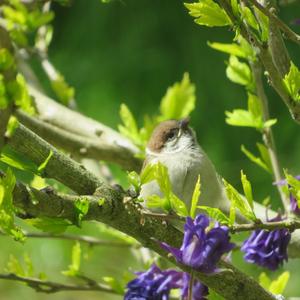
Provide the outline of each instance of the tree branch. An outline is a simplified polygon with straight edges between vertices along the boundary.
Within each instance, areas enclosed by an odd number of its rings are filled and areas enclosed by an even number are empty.
[[[80,285],[68,284],[64,284],[56,282],[46,280],[42,280],[37,278],[20,276],[15,274],[9,273],[11,274],[0,274],[0,279],[14,281],[19,281],[25,283],[32,288],[37,292],[50,293],[54,293],[64,291],[98,291],[115,294],[117,293],[109,287],[103,284],[99,283]]]
[[[270,11],[262,5],[255,0],[246,0],[250,2],[273,21],[285,34],[287,38],[296,43],[299,45],[300,45],[300,35],[297,34],[292,30],[282,21],[273,13],[275,11],[273,10],[272,12]]]
[[[271,230],[287,228],[290,232],[292,232],[297,229],[300,229],[300,221],[298,220],[286,220],[282,221],[274,222],[256,223],[246,224],[241,224],[235,225],[230,227],[230,231],[233,233],[240,232],[257,230],[258,229],[262,229],[271,231]]]
[[[137,239],[142,245],[151,249],[167,259],[185,271],[191,271],[191,269],[176,263],[159,245],[158,241],[163,241],[175,247],[179,247],[181,245],[183,234],[172,226],[164,221],[159,220],[154,217],[142,215],[134,202],[123,194],[112,189],[110,191],[98,189],[98,196],[86,196],[90,203],[88,212],[83,220],[93,220],[104,223]],[[36,217],[42,216],[66,218],[72,221],[77,218],[74,203],[78,196],[50,193],[45,190],[38,191],[32,188],[27,188],[19,182],[14,189],[14,204],[25,211],[31,216]],[[197,278],[227,299],[247,300],[274,300],[275,298],[261,287],[255,280],[247,276],[228,263],[220,262],[220,268],[226,268],[225,272],[212,275],[208,275],[198,272],[194,272],[196,278]],[[99,197],[106,199],[100,207],[98,201]],[[32,196],[36,201],[32,204]]]
[[[127,170],[135,170],[139,171],[142,165],[142,161],[134,156],[138,153],[138,149],[127,139],[112,129],[102,124],[64,106],[56,102],[43,94],[34,88],[30,87],[30,94],[34,97],[36,106],[39,114],[40,120],[55,126],[73,135],[69,135],[69,147],[72,147],[77,144],[79,138],[88,139],[87,141],[92,144],[91,148],[99,150],[99,154],[97,154],[97,159],[106,159],[110,161],[114,161]],[[85,153],[85,157],[89,157],[91,153],[96,157],[95,150]],[[59,144],[62,138],[59,134],[54,144]],[[70,140],[76,135],[77,138],[73,141],[73,145],[70,145],[71,141]],[[43,138],[47,139],[47,134],[44,132]],[[81,145],[87,146],[84,139]],[[42,129],[38,128],[36,130],[42,131]]]
[[[268,100],[264,90],[262,79],[262,70],[261,65],[259,61],[254,62],[250,63],[252,71],[253,76],[256,84],[256,89],[257,95],[260,100],[262,105],[263,117],[264,122],[268,121],[270,118],[268,103]],[[272,166],[275,182],[280,181],[282,178],[281,169],[277,155],[276,146],[275,144],[273,132],[271,127],[269,127],[264,129],[263,140],[268,150]],[[282,203],[285,209],[286,213],[288,213],[290,209],[290,205],[289,200],[283,192],[281,187],[277,185],[277,188],[281,198]]]
[[[12,137],[7,140],[7,143],[17,152],[23,155],[32,161],[37,165],[39,165],[45,161],[51,150],[53,154],[42,174],[44,177],[56,179],[79,194],[93,194],[98,187],[104,184],[101,180],[91,173],[87,171],[84,167],[60,152],[48,143],[21,124],[19,124]]]
[[[60,234],[56,234],[44,232],[29,232],[23,231],[24,236],[28,238],[47,239],[57,239],[62,240],[77,241],[85,243],[89,245],[90,246],[113,247],[128,248],[138,248],[141,246],[138,244],[134,244],[127,242],[104,240],[103,240],[90,236],[83,235],[67,234],[66,233]],[[5,236],[7,236],[5,234],[0,232],[0,235]]]

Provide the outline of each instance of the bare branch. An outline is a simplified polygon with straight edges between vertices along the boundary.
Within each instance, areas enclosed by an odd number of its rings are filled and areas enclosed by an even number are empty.
[[[81,285],[69,284],[64,284],[47,280],[43,280],[36,278],[20,276],[15,274],[9,273],[11,274],[0,274],[0,279],[14,281],[19,281],[25,283],[32,288],[37,292],[50,293],[54,293],[64,291],[97,291],[115,294],[117,293],[109,287],[103,284],[99,283]]]
[[[44,232],[29,232],[23,231],[24,236],[28,238],[47,239],[57,239],[62,240],[77,241],[85,243],[89,245],[90,246],[113,247],[124,248],[138,248],[141,246],[140,245],[136,243],[134,244],[126,242],[118,241],[103,240],[90,236],[83,235],[65,234],[66,233],[60,234],[56,234]],[[0,232],[0,235],[5,236],[7,236],[6,235]]]

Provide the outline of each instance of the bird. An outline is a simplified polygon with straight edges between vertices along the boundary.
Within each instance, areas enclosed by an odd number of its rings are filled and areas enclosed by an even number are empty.
[[[226,197],[224,187],[219,175],[217,173],[213,164],[205,152],[199,144],[194,130],[189,125],[189,118],[185,118],[180,120],[167,120],[158,124],[153,131],[146,148],[146,157],[143,165],[143,169],[149,164],[155,164],[159,162],[167,168],[173,193],[180,199],[185,202],[187,208],[189,209],[191,205],[191,201],[194,189],[200,174],[201,186],[200,205],[215,207],[228,210],[229,203]],[[140,191],[140,196],[144,201],[144,206],[147,206],[147,198],[153,195],[163,196],[157,183],[154,179],[153,181],[143,184]]]

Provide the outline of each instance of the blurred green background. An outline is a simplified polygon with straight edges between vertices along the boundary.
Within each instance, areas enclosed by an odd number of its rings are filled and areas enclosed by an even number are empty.
[[[146,0],[126,0],[103,4],[98,0],[76,0],[69,9],[55,5],[54,37],[49,54],[52,61],[71,85],[75,87],[78,107],[81,112],[114,128],[120,121],[118,112],[121,103],[126,103],[141,123],[144,115],[157,113],[159,103],[168,86],[181,79],[184,72],[188,72],[197,89],[197,106],[192,115],[191,123],[197,133],[199,141],[214,163],[219,173],[235,186],[240,187],[240,170],[243,169],[253,184],[255,198],[258,202],[271,194],[274,209],[278,206],[278,196],[269,175],[251,163],[239,150],[242,143],[255,153],[255,143],[260,141],[260,135],[251,129],[232,127],[225,124],[224,110],[246,107],[246,95],[243,88],[230,82],[225,75],[225,62],[229,57],[208,47],[206,41],[230,42],[234,34],[225,28],[209,29],[196,25],[188,14],[181,1],[171,0],[150,1]],[[2,271],[10,253],[21,259],[24,251],[32,257],[36,272],[45,272],[51,280],[58,281],[65,280],[60,272],[68,267],[73,243],[69,241],[47,240],[28,240],[23,246],[5,237],[0,237],[1,245],[0,266]],[[279,118],[274,130],[280,161],[284,167],[294,174],[300,173],[299,151],[300,147],[299,128],[291,119],[288,111],[276,94],[268,89],[272,117]],[[88,276],[99,279],[103,276],[111,276],[121,278],[124,271],[142,269],[131,250],[100,247],[90,249],[83,245],[84,256],[83,269]],[[29,299],[122,299],[120,297],[94,292],[64,292],[48,295],[36,293],[29,288],[20,284],[0,280],[0,300]],[[300,288],[298,283],[300,263],[296,261],[291,261],[283,267],[291,272],[292,276],[287,288],[286,294],[292,296],[300,296]],[[256,277],[262,272],[261,268],[244,263],[240,254],[233,254],[233,261],[239,268]],[[281,16],[287,23],[300,16],[300,3],[281,10]],[[83,230],[74,229],[70,231],[101,237],[96,224],[91,223],[83,225]],[[300,66],[299,49],[288,43],[289,50],[295,63]],[[51,95],[54,96],[49,88],[37,61],[31,61]],[[300,32],[300,27],[293,26],[296,31]]]

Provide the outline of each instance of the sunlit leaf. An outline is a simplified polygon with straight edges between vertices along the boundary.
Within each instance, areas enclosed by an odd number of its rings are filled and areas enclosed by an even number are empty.
[[[299,94],[300,86],[300,72],[296,65],[291,61],[290,65],[290,69],[289,71],[285,76],[283,80],[284,83],[287,90],[289,94],[295,101],[300,102],[300,92]]]
[[[201,185],[200,176],[199,174],[193,193],[191,203],[190,214],[191,218],[195,218],[197,206],[201,192]]]
[[[231,225],[235,222],[233,222],[218,208],[215,208],[207,206],[198,206],[198,208],[205,211],[208,215],[210,217],[215,220],[224,225]]]
[[[41,217],[39,218],[35,218],[26,220],[26,222],[40,230],[44,232],[47,232],[55,234],[63,233],[68,227],[72,225],[72,223],[68,220],[59,218]]]
[[[79,275],[80,275],[81,254],[81,247],[79,242],[77,241],[73,247],[72,250],[72,261],[70,265],[68,266],[68,270],[62,272],[63,275],[71,277],[75,277]]]

